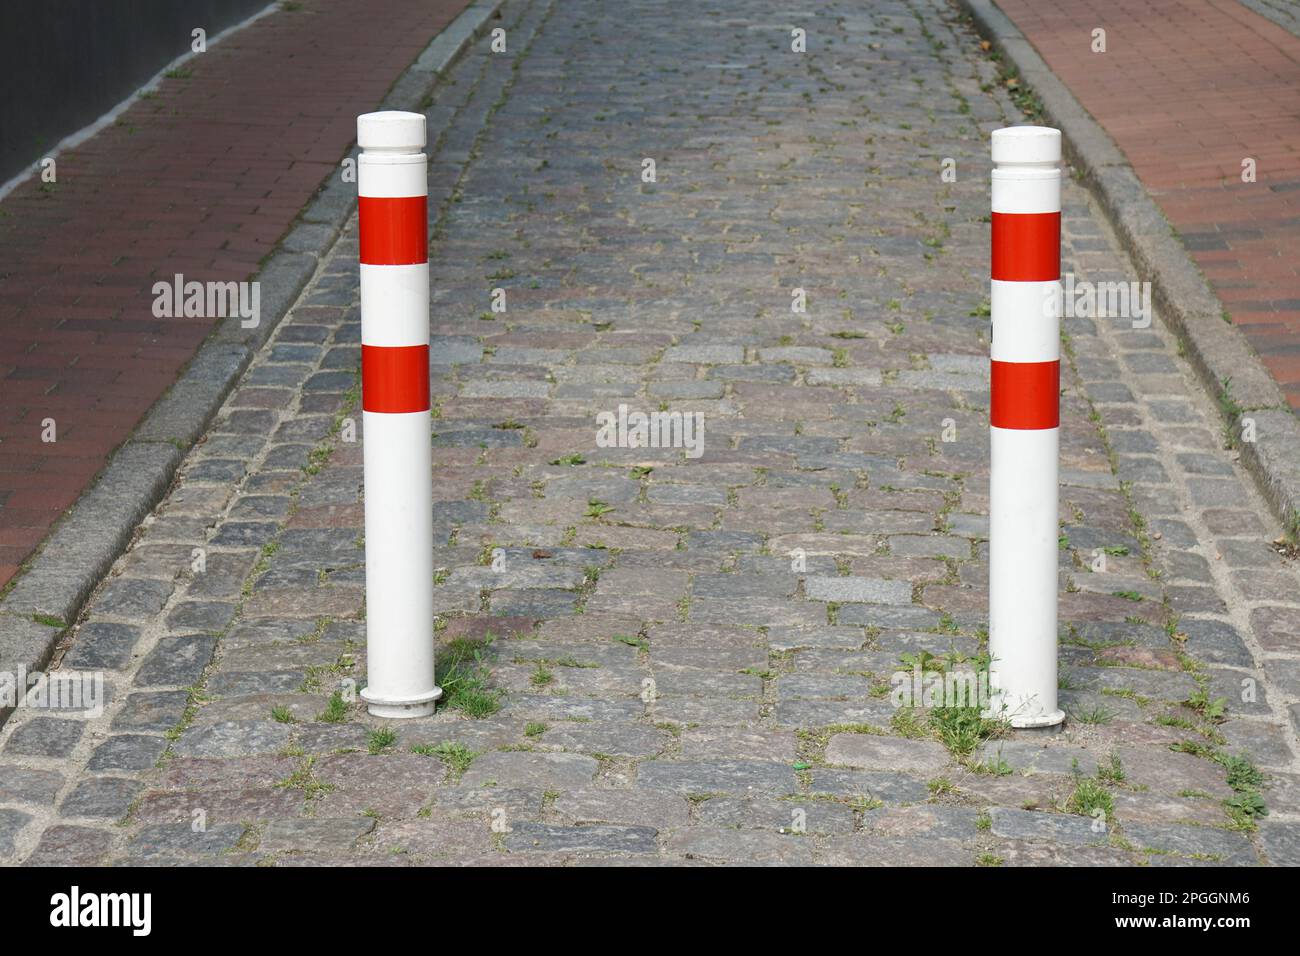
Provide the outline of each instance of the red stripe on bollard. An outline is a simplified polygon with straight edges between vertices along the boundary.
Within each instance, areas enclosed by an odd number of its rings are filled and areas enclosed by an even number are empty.
[[[992,212],[992,256],[991,279],[1007,281],[1046,281],[1060,279],[1060,213],[1004,213]]]
[[[1059,428],[1059,360],[1047,362],[1023,363],[991,361],[991,376],[990,424],[997,428],[1025,430]]]
[[[398,347],[369,346],[362,344],[362,403],[364,411],[397,414],[430,410],[429,347],[425,345]]]
[[[370,265],[407,265],[427,262],[427,196],[401,197],[374,197],[360,196],[359,200],[360,263]]]

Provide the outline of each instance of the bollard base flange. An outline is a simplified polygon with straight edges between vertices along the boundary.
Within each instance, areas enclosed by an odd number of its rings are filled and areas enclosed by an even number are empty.
[[[442,696],[443,690],[436,686],[430,692],[409,698],[385,698],[375,694],[368,687],[361,689],[360,696],[367,704],[369,714],[377,717],[403,719],[430,716],[434,714],[436,703]]]
[[[1028,729],[1055,726],[1064,722],[1065,716],[1064,710],[1058,710],[1051,712],[1034,715],[1014,715],[1009,718],[1009,722],[1014,729]]]

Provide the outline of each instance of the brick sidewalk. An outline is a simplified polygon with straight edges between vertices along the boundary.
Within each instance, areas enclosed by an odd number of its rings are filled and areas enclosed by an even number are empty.
[[[1173,225],[1235,323],[1240,326],[1294,407],[1300,410],[1300,261],[1294,252],[1300,224],[1300,38],[1232,0],[1087,0],[1049,3],[1038,0],[996,0],[1056,74],[1117,143]],[[1107,53],[1091,53],[1091,31],[1098,26],[1107,30]],[[1257,161],[1257,183],[1242,183],[1242,162],[1247,156]]]
[[[989,131],[1019,115],[945,0],[820,1],[808,18],[809,54],[789,52],[786,5],[755,0],[718,6],[730,28],[704,47],[698,25],[656,0],[625,0],[620,18],[592,0],[505,3],[510,55],[492,55],[482,38],[440,85],[428,115],[443,134],[429,160],[440,185],[431,250],[436,623],[446,700],[432,719],[381,721],[349,699],[366,674],[362,436],[348,441],[360,356],[355,218],[179,472],[176,485],[88,605],[58,669],[103,671],[110,698],[100,716],[19,707],[0,731],[0,862],[301,865],[663,863],[882,865],[1300,865],[1300,765],[1288,712],[1300,697],[1300,583],[1294,563],[1268,547],[1278,528],[1217,435],[1217,410],[1161,325],[1069,318],[1062,367],[1061,700],[1070,717],[1059,733],[1001,732],[964,707],[941,713],[895,705],[890,680],[918,657],[961,671],[978,667],[987,623]],[[1132,271],[1083,188],[1065,179],[1063,268],[1085,280],[1112,281]],[[595,417],[619,407],[704,415],[704,451],[599,446]],[[487,312],[492,288],[507,290],[507,312]],[[791,312],[791,288],[807,289],[808,312]],[[642,158],[657,159],[658,182],[641,183]],[[940,183],[942,158],[955,159],[958,182]]]
[[[334,171],[355,135],[355,115],[372,107],[429,41],[467,5],[467,0],[368,0],[364,3],[305,0],[226,38],[163,82],[156,94],[137,103],[112,126],[57,159],[58,183],[45,188],[31,180],[0,202],[0,565],[2,588],[62,512],[70,507],[156,399],[166,390],[216,322],[216,318],[154,318],[152,284],[180,272],[189,280],[240,281],[251,277],[325,177]],[[43,418],[57,422],[57,443],[41,441]]]

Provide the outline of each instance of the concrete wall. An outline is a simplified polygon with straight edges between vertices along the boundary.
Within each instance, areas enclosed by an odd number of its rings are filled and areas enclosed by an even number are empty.
[[[0,4],[0,183],[38,160],[62,138],[98,118],[137,89],[167,63],[190,49],[192,29],[202,27],[210,39],[222,30],[265,7],[269,0],[3,0]]]

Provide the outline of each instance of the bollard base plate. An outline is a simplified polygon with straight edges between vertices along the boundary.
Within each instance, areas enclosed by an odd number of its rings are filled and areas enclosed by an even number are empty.
[[[430,692],[409,698],[385,698],[373,693],[369,687],[363,688],[360,693],[361,699],[367,702],[369,715],[386,718],[403,719],[430,716],[434,714],[436,703],[442,696],[443,690],[436,686]]]
[[[1064,710],[1058,710],[1046,713],[1031,715],[1014,715],[1009,718],[1009,722],[1014,729],[1029,729],[1055,726],[1064,722],[1065,716]]]

